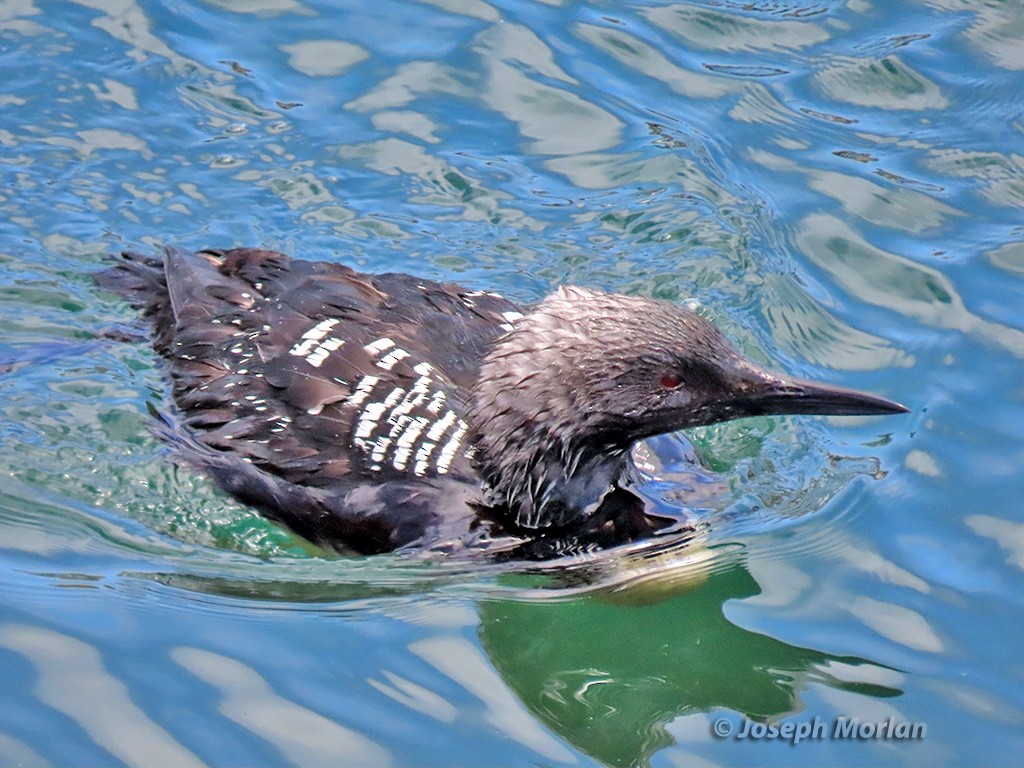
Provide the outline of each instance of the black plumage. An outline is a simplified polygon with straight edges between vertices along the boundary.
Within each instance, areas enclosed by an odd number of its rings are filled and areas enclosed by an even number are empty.
[[[628,490],[631,474],[630,449],[637,440],[659,433],[757,413],[895,413],[906,409],[881,398],[768,373],[741,357],[716,329],[690,310],[670,303],[576,288],[561,289],[534,307],[523,308],[497,295],[397,274],[364,275],[342,265],[294,259],[258,248],[195,253],[169,247],[161,259],[127,253],[97,280],[141,307],[154,326],[153,347],[167,361],[178,417],[162,429],[186,459],[206,469],[225,490],[314,542],[343,551],[374,553],[407,547],[503,549],[528,558],[619,543],[654,534],[664,522],[646,515],[642,501]]]

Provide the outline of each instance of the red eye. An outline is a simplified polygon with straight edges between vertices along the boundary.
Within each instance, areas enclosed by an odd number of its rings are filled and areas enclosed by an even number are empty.
[[[660,380],[660,385],[666,389],[673,389],[677,388],[681,385],[682,381],[681,377],[672,373],[665,373]]]

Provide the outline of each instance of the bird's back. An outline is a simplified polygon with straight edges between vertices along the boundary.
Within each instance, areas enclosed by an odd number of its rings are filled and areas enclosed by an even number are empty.
[[[333,547],[368,552],[389,550],[416,542],[467,538],[481,486],[469,457],[468,400],[485,353],[520,315],[518,307],[499,296],[397,274],[363,275],[341,265],[292,259],[276,252],[248,249],[196,253],[168,248],[162,260],[129,253],[99,281],[143,307],[154,324],[154,346],[168,364],[182,427],[175,441],[188,459],[208,469],[226,490],[313,540]]]

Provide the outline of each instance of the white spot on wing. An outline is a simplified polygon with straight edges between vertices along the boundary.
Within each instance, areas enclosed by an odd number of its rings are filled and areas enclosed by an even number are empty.
[[[427,439],[435,442],[439,440],[448,429],[454,424],[457,419],[457,415],[454,411],[448,410],[442,418],[434,423],[429,430],[427,434]]]
[[[383,401],[386,408],[391,408],[400,400],[405,393],[405,389],[400,387],[396,387],[392,391]]]
[[[525,316],[521,313],[516,311],[503,311],[501,314],[505,322],[501,324],[501,328],[507,331],[512,331],[514,328],[513,323]]]
[[[359,383],[355,391],[349,398],[347,402],[350,405],[356,407],[361,406],[364,401],[369,397],[375,387],[380,381],[379,377],[371,375],[366,375]]]
[[[404,470],[406,466],[416,440],[419,436],[428,422],[427,418],[421,417],[417,417],[406,429],[397,442],[393,464],[397,470]]]
[[[345,341],[336,337],[330,337],[325,340],[311,353],[306,357],[306,361],[311,365],[319,368],[332,352],[344,345]]]
[[[371,436],[381,417],[388,408],[382,402],[371,402],[365,407],[360,416],[357,426],[355,438],[364,440]]]
[[[305,357],[316,345],[316,340],[310,339],[306,339],[295,344],[290,350],[290,354],[294,356]]]
[[[303,338],[320,340],[340,321],[336,318],[331,318],[322,321],[308,331],[303,336]]]
[[[373,356],[376,356],[388,349],[395,346],[395,342],[386,336],[364,346],[364,349]]]
[[[421,446],[416,455],[415,460],[414,473],[418,476],[424,476],[429,468],[429,460],[431,455],[437,444],[432,442],[424,442]]]
[[[458,423],[459,425],[449,441],[445,445],[440,454],[437,461],[437,471],[441,474],[447,474],[452,461],[460,446],[462,439],[468,430],[467,424],[460,419]]]
[[[378,463],[383,460],[386,455],[387,450],[390,445],[391,441],[388,436],[380,436],[374,445],[371,458],[374,462]]]
[[[435,414],[439,413],[443,405],[446,398],[445,392],[442,390],[436,390],[430,403],[425,407],[429,412]]]
[[[340,322],[338,318],[330,318],[320,322],[305,332],[299,341],[290,349],[290,354],[296,356],[306,356],[316,347],[318,342],[326,336],[332,328]]]
[[[405,350],[400,348],[397,348],[383,357],[377,364],[381,369],[389,371],[401,360],[410,356],[410,353]]]

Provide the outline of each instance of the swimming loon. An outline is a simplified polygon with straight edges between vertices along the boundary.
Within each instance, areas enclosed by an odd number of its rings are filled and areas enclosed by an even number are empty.
[[[514,543],[523,557],[545,557],[568,550],[606,546],[655,535],[666,521],[647,514],[640,498],[628,490],[634,472],[630,450],[637,441],[662,433],[758,414],[894,414],[908,409],[871,394],[797,379],[763,369],[742,356],[714,326],[690,309],[670,302],[565,286],[528,309],[495,294],[421,279],[405,274],[362,274],[338,264],[293,259],[281,253],[250,248],[193,252],[167,247],[161,259],[127,252],[96,280],[141,307],[154,326],[154,348],[167,362],[179,419],[164,430],[185,459],[207,470],[226,491],[314,542],[342,552],[375,553],[405,548],[486,547],[498,541]]]

